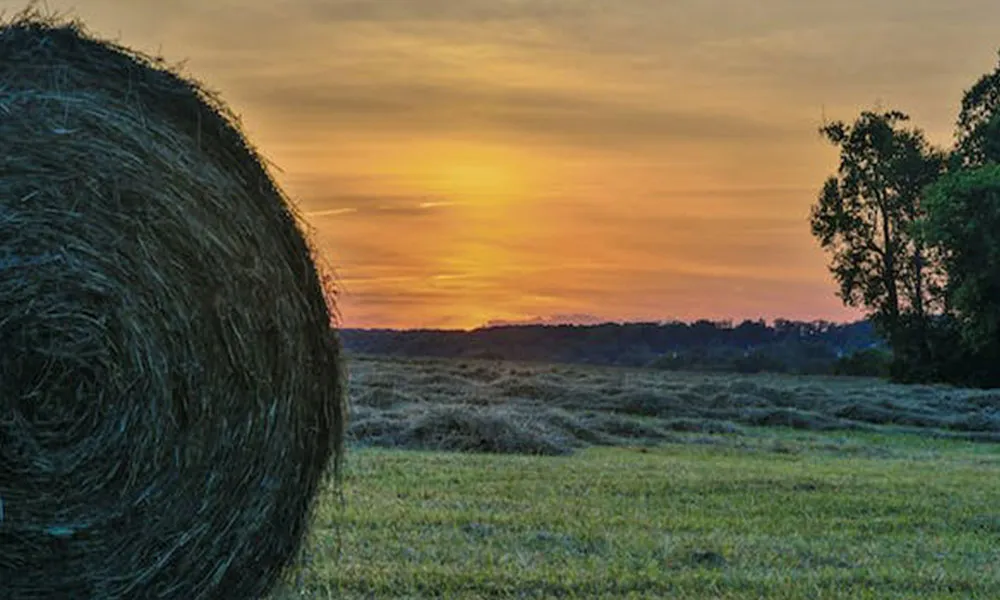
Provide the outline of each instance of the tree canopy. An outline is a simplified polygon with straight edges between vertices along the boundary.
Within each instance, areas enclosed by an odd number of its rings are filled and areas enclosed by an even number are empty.
[[[825,180],[811,214],[811,229],[821,246],[831,254],[830,269],[839,286],[839,295],[846,304],[865,308],[894,351],[892,375],[901,381],[929,380],[1000,387],[1000,261],[1000,64],[965,90],[956,124],[955,145],[947,154],[930,146],[919,128],[906,128],[907,114],[898,111],[862,112],[851,126],[838,121],[821,128],[823,135],[841,151],[837,174]]]
[[[922,196],[924,188],[938,177],[945,164],[944,154],[932,148],[920,130],[903,128],[909,116],[897,111],[878,113],[865,111],[850,125],[838,121],[825,126],[819,131],[840,150],[840,162],[837,174],[827,179],[811,212],[811,232],[832,256],[830,270],[839,285],[839,295],[847,305],[867,308],[874,323],[891,343],[898,340],[902,321],[908,316],[923,321],[936,300],[940,277],[937,261],[933,260],[919,237],[913,235],[913,224],[923,215]]]

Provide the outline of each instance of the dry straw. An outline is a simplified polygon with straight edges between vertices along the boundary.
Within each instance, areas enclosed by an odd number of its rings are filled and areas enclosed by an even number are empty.
[[[300,554],[315,498],[340,458],[344,413],[340,348],[313,255],[298,218],[228,109],[213,95],[151,57],[90,37],[79,24],[26,13],[0,24],[0,510],[0,597],[13,600],[48,598],[253,598],[265,595]]]

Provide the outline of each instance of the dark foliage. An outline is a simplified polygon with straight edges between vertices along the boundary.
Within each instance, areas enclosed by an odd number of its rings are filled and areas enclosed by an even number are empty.
[[[984,75],[964,93],[957,122],[956,145],[948,162],[948,172],[924,191],[923,213],[912,229],[917,239],[937,256],[943,273],[938,294],[941,299],[941,310],[931,318],[902,323],[896,339],[891,340],[895,354],[893,377],[900,381],[938,381],[981,387],[1000,386],[1000,282],[1000,110],[1000,66]]]
[[[758,321],[745,321],[736,326],[725,322],[605,324],[601,325],[517,326],[492,327],[470,331],[419,330],[413,331],[381,330],[346,330],[342,332],[345,348],[351,353],[400,356],[427,356],[447,358],[472,358],[632,366],[651,366],[664,369],[745,372],[831,373],[839,355],[881,343],[869,323],[837,324],[822,322],[807,323],[778,320],[771,325]]]
[[[867,348],[844,356],[838,359],[834,366],[833,373],[837,375],[868,377],[889,377],[890,369],[892,362],[892,353],[883,349]]]
[[[821,245],[832,253],[831,270],[841,287],[840,294],[846,304],[865,307],[878,330],[893,349],[889,375],[898,382],[938,382],[981,387],[1000,387],[1000,239],[1000,66],[983,76],[964,92],[957,121],[955,147],[947,156],[929,147],[919,129],[906,130],[898,125],[908,117],[896,111],[879,114],[863,112],[851,127],[838,122],[824,127],[823,134],[841,150],[839,172],[825,183],[812,215],[812,228]],[[869,370],[874,356],[862,355],[843,360],[837,371]]]
[[[930,147],[920,129],[905,129],[908,115],[895,111],[876,113],[865,111],[851,125],[836,121],[824,127],[820,132],[840,150],[840,161],[836,175],[827,179],[811,212],[811,230],[823,249],[831,254],[830,271],[840,288],[839,294],[846,305],[864,308],[879,332],[900,355],[905,356],[907,368],[924,368],[930,363],[926,323],[930,315],[941,308],[941,257],[914,231],[916,222],[924,215],[924,188],[938,178],[945,164],[944,154]]]
[[[954,154],[957,167],[975,168],[990,163],[1000,162],[1000,109],[1000,62],[992,72],[985,74],[964,92],[958,117],[956,133],[957,141]]]

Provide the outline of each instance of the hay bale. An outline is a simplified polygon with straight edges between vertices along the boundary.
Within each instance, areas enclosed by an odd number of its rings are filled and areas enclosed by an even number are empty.
[[[197,84],[174,73],[160,61],[89,36],[79,24],[24,13],[0,25],[0,504],[0,596],[7,598],[253,598],[263,596],[298,557],[315,496],[340,451],[344,414],[340,349],[313,255],[295,214],[227,108]]]

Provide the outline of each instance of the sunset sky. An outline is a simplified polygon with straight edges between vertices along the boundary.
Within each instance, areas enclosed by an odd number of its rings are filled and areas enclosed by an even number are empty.
[[[852,120],[860,110],[879,106],[907,111],[937,144],[949,144],[962,91],[995,65],[1000,44],[1000,3],[995,0],[918,0],[814,2],[798,0],[181,0],[50,0],[45,7],[81,17],[94,33],[176,62],[186,60],[185,71],[219,92],[240,116],[250,140],[282,170],[275,175],[309,220],[316,243],[340,280],[342,323],[352,327],[474,327],[488,322],[775,318],[849,320],[859,315],[840,306],[822,253],[808,231],[808,212],[825,177],[835,170],[837,155],[816,133],[824,118]],[[0,1],[8,16],[25,3]]]

